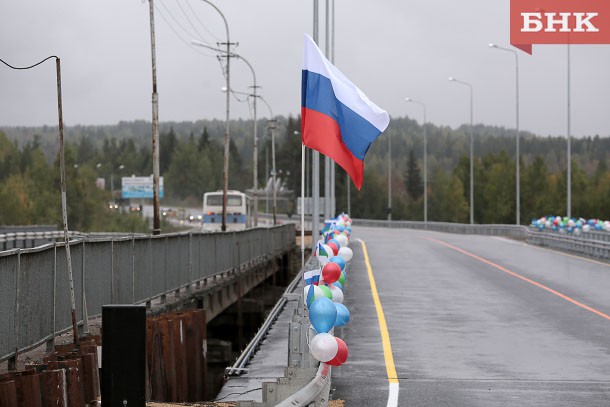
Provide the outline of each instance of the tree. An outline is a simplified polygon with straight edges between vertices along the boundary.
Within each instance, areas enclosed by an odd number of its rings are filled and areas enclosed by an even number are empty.
[[[515,174],[514,172],[515,164],[510,160],[506,151],[502,151],[499,155],[488,154],[483,161],[485,180],[482,186],[483,191],[483,200],[478,204],[482,206],[483,217],[479,219],[481,223],[494,224],[509,224],[514,223],[515,217]]]
[[[444,222],[453,222],[464,223],[468,222],[469,206],[463,194],[463,186],[459,178],[455,175],[451,176],[439,166],[434,169],[431,182],[430,190],[429,211],[429,220]]]
[[[414,152],[412,148],[409,153],[409,157],[407,161],[407,165],[405,177],[405,187],[409,196],[410,196],[413,201],[418,200],[422,196],[423,192],[423,187],[422,180],[419,168],[415,159]]]
[[[521,181],[521,211],[525,220],[536,219],[550,214],[551,209],[549,203],[550,186],[548,169],[542,157],[538,154],[530,166],[526,166],[522,172]]]
[[[171,165],[167,172],[165,189],[166,188],[168,194],[176,197],[182,199],[192,196],[198,197],[209,190],[210,186],[210,178],[211,172],[210,163],[206,156],[200,154],[192,136],[187,142],[178,142],[171,161]]]
[[[159,168],[160,174],[165,174],[171,164],[171,159],[177,146],[178,142],[176,134],[172,126],[167,134],[161,134],[159,138]]]
[[[198,151],[201,152],[205,150],[209,145],[210,144],[210,140],[206,125],[205,125],[198,141]]]

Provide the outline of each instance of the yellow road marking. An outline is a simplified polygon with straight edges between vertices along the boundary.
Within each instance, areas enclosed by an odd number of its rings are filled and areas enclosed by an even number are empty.
[[[376,310],[380,328],[381,334],[386,368],[388,380],[390,384],[399,382],[397,376],[388,330],[382,306],[378,294],[376,285],[365,242],[360,240],[362,246],[372,294]]]
[[[443,241],[432,238],[426,238],[429,240],[445,246],[493,267],[510,275],[538,287],[551,293],[569,302],[610,321],[610,316],[604,313],[586,305],[570,297],[547,286],[530,279],[490,261],[458,247],[452,245]]]

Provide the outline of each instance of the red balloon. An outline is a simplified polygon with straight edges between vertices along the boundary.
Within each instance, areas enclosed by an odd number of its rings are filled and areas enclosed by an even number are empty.
[[[347,361],[348,357],[348,349],[345,343],[342,339],[335,337],[336,340],[338,345],[338,350],[336,356],[332,359],[326,363],[332,366],[339,366],[343,364]]]
[[[341,269],[338,263],[330,262],[323,266],[322,271],[322,277],[325,282],[331,284],[337,281],[341,276]]]
[[[338,254],[339,248],[334,242],[330,242],[326,245],[329,246],[333,252],[335,256]]]

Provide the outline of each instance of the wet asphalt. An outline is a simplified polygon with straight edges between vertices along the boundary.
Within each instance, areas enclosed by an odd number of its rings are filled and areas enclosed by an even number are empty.
[[[449,234],[401,229],[365,228],[354,226],[350,246],[354,252],[345,287],[345,304],[351,312],[351,322],[334,332],[348,344],[349,358],[346,364],[332,370],[332,398],[345,400],[347,406],[386,406],[388,399],[388,382],[377,315],[372,296],[360,239],[365,241],[387,324],[399,383],[398,406],[610,406],[610,320],[593,312],[610,315],[610,265],[566,255],[511,240],[493,237]],[[475,255],[478,259],[446,246],[443,242]],[[590,310],[574,304],[571,300],[589,306]],[[482,259],[502,267],[502,271]],[[556,292],[551,293],[532,281]],[[531,280],[525,281],[510,272]]]

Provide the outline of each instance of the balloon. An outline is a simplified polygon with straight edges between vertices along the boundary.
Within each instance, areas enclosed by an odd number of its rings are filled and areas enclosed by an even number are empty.
[[[345,260],[342,257],[338,256],[334,256],[330,258],[329,261],[338,265],[339,266],[341,271],[345,270],[346,264]]]
[[[345,283],[346,279],[346,275],[345,271],[342,271],[341,274],[340,279],[339,277],[338,281],[342,286]]]
[[[339,250],[339,247],[336,241],[337,240],[332,239],[327,245],[330,249],[333,254],[333,255],[337,255]]]
[[[336,258],[332,257],[330,262],[325,265],[322,269],[322,276],[325,282],[331,284],[335,282],[340,278],[342,269],[341,269],[340,265],[331,260]]]
[[[337,310],[333,302],[329,299],[325,297],[315,299],[309,308],[309,318],[311,323],[318,333],[328,332],[331,328],[332,329],[336,320]]]
[[[350,313],[347,307],[341,303],[337,302],[334,303],[337,311],[337,314],[336,319],[334,325],[336,327],[340,327],[345,325],[349,322],[350,318]]]
[[[325,285],[320,285],[319,287],[322,293],[323,297],[330,299],[332,299],[332,292],[331,292],[329,287]]]
[[[314,289],[312,298],[307,301],[310,288],[310,285],[308,285],[304,287],[304,297],[307,302],[307,304],[308,308],[309,308],[312,302],[316,299],[321,298],[325,298],[325,295],[321,287],[316,285],[313,286]]]
[[[353,257],[353,251],[348,247],[342,247],[339,249],[338,256],[341,257],[346,263],[349,262]]]
[[[349,243],[349,241],[346,235],[342,234],[338,234],[340,235],[335,236],[335,240],[339,241],[340,247],[347,247]]]
[[[330,285],[337,287],[342,290],[343,290],[343,285],[338,281],[335,282]],[[331,291],[332,293],[332,288]]]
[[[327,287],[330,289],[332,296],[331,300],[334,302],[338,303],[342,303],[344,299],[344,295],[342,289],[334,285],[331,285]]]
[[[583,232],[589,232],[591,227],[590,226],[589,224],[584,224],[582,228]]]
[[[343,364],[347,361],[349,353],[346,345],[344,341],[339,338],[334,337],[337,343],[337,352],[334,358],[326,362],[328,364],[332,366],[339,366]]]
[[[312,355],[316,359],[321,362],[327,362],[337,356],[339,344],[335,337],[327,333],[319,333],[311,340],[310,345],[310,350]]]

